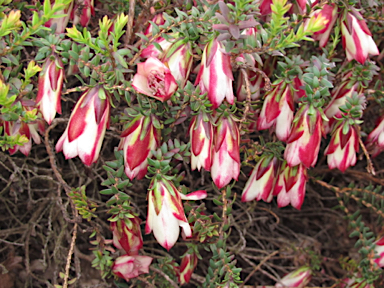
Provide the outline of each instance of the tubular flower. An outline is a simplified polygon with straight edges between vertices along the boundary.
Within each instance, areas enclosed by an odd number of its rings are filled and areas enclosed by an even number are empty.
[[[277,158],[272,155],[263,155],[259,161],[254,168],[251,175],[248,179],[242,193],[242,200],[243,202],[255,200],[259,201],[261,199],[267,202],[271,201],[273,197],[273,190],[277,174],[278,162]]]
[[[384,266],[384,237],[382,237],[377,241],[375,243],[376,245],[374,249],[376,256],[378,256],[378,258],[375,258],[374,261],[379,267],[383,268]]]
[[[341,118],[342,113],[339,107],[343,106],[346,102],[347,97],[352,97],[353,93],[356,92],[359,94],[362,93],[362,88],[355,82],[347,79],[353,75],[349,72],[344,79],[346,80],[338,87],[332,91],[332,99],[324,111],[325,116],[330,120],[323,123],[325,133],[331,132],[334,124],[336,120],[335,118]]]
[[[73,5],[74,1],[71,1],[70,3],[66,5],[63,9],[55,13],[55,15],[61,15],[65,14],[65,16],[64,17],[56,18],[52,18],[44,24],[45,27],[54,28],[54,26],[56,30],[55,33],[58,34],[64,33],[68,23],[71,14],[73,9]],[[54,1],[52,1],[51,3],[52,7],[54,5]]]
[[[320,143],[323,130],[322,125],[322,118],[318,110],[306,105],[307,106],[302,106],[295,116],[296,121],[294,121],[290,135],[287,141],[287,146],[285,150],[284,157],[287,161],[290,167],[296,166],[302,163],[306,168],[313,167],[316,163],[320,147]]]
[[[111,232],[112,230],[113,236],[113,244],[116,248],[120,249],[124,249],[127,254],[132,255],[138,255],[138,250],[142,249],[143,243],[142,235],[141,233],[140,226],[141,220],[137,217],[126,219],[118,219],[117,221],[111,222],[110,227]]]
[[[132,83],[133,88],[138,92],[154,98],[158,100],[163,102],[169,100],[173,94],[177,89],[177,84],[171,72],[167,66],[162,63],[158,58],[150,57],[143,63],[138,64],[137,72],[134,77]]]
[[[348,62],[354,59],[362,64],[365,62],[369,54],[374,55],[378,55],[379,51],[373,39],[372,40],[372,35],[366,24],[366,23],[361,14],[354,10],[352,15],[351,11],[347,13],[344,20],[341,23],[342,41],[343,46],[346,51]]]
[[[45,129],[44,125],[43,120],[38,120],[33,123],[18,122],[10,121],[4,121],[3,125],[5,134],[11,136],[17,136],[15,135],[25,136],[29,141],[23,145],[16,145],[12,148],[8,149],[10,155],[14,155],[18,150],[26,156],[28,156],[32,147],[32,138],[36,144],[41,144],[41,139],[38,133],[38,130],[42,135]]]
[[[274,189],[273,195],[277,195],[277,201],[279,207],[284,207],[290,204],[296,209],[300,210],[304,200],[306,188],[307,174],[307,169],[301,164],[295,167],[291,167],[284,161],[280,168],[279,175],[276,182]]]
[[[354,276],[350,278],[346,278],[342,280],[342,281],[339,285],[340,288],[374,288],[376,287],[372,284],[367,283],[367,280],[363,279],[362,281],[361,276],[362,275],[356,274]]]
[[[56,151],[58,152],[63,151],[66,159],[68,159],[79,156],[83,163],[88,166],[97,161],[106,129],[109,125],[110,108],[109,97],[101,86],[97,86],[87,90],[80,98],[71,114],[68,126],[56,145]]]
[[[155,57],[155,58],[159,58],[163,57],[165,52],[172,44],[172,42],[166,40],[162,37],[157,37],[154,42],[158,43],[162,49],[162,51],[158,50],[153,44],[150,45],[144,49],[143,50],[140,56],[144,58]],[[157,25],[162,25],[166,22],[163,16],[163,12],[155,16],[151,21]],[[151,23],[146,29],[144,33],[147,37],[153,36],[155,35],[152,35],[153,30],[153,26]]]
[[[61,114],[61,93],[64,77],[63,63],[61,61],[57,56],[55,59],[47,58],[44,64],[43,69],[39,76],[38,89],[36,100],[38,106],[45,120],[46,120],[49,125],[55,117],[56,113]]]
[[[182,259],[179,269],[179,276],[178,274],[179,281],[181,285],[188,283],[189,283],[191,277],[193,272],[196,267],[198,262],[198,258],[196,254],[192,253],[193,254],[186,254]]]
[[[249,80],[249,88],[251,92],[251,100],[256,100],[260,98],[260,90],[264,87],[264,83],[262,74],[261,73],[257,73],[249,69],[246,69],[246,73]],[[247,98],[246,84],[245,79],[243,73],[240,73],[238,77],[236,93],[237,99],[240,101],[245,101]],[[258,62],[254,61],[254,65],[257,69],[261,69],[260,63],[259,65]],[[244,62],[245,60],[241,61]]]
[[[288,274],[281,279],[275,286],[277,288],[283,288],[287,287],[294,288],[292,287],[302,288],[304,287],[310,282],[311,278],[311,271],[309,267],[304,266]]]
[[[320,48],[321,47],[325,47],[327,43],[332,29],[335,22],[336,22],[338,15],[337,7],[335,4],[331,3],[330,5],[326,4],[321,9],[314,11],[311,15],[311,17],[316,17],[320,16],[326,19],[326,23],[324,28],[318,31],[313,34],[313,39],[321,41],[319,43]]]
[[[236,181],[240,172],[240,156],[239,149],[240,139],[239,130],[237,125],[231,117],[222,116],[217,121],[217,127],[215,127],[214,138],[214,142],[213,161],[211,169],[211,176],[216,186],[220,189],[229,183],[233,177]]]
[[[94,0],[77,0],[73,10],[71,16],[73,20],[73,24],[76,25],[80,23],[81,26],[86,27],[87,27],[90,21],[91,17],[91,16],[95,16],[94,5]]]
[[[223,52],[224,48],[222,44],[218,40],[214,39],[205,46],[202,58],[200,69],[195,82],[195,85],[199,84],[202,92],[203,93],[207,92],[209,99],[213,105],[213,108],[219,108],[225,97],[230,104],[234,104],[234,97],[232,87],[233,75],[230,60],[230,55]]]
[[[160,130],[154,126],[154,116],[146,116],[140,115],[133,120],[129,125],[127,129],[125,129],[121,135],[122,139],[118,148],[124,150],[125,173],[131,180],[136,177],[139,179],[143,178],[147,174],[148,157],[151,157],[151,151],[156,149],[159,145],[160,137]]]
[[[384,150],[384,115],[377,120],[375,129],[369,134],[366,143],[374,158],[376,156]]]
[[[172,74],[176,81],[180,82],[180,87],[184,88],[186,82],[189,76],[192,64],[193,57],[192,56],[192,50],[189,42],[185,43],[185,39],[181,39],[170,46],[161,60],[170,70]]]
[[[182,229],[186,237],[192,237],[192,232],[190,226],[184,212],[184,209],[180,199],[189,200],[198,200],[206,198],[207,194],[206,192],[202,190],[196,191],[187,195],[181,194],[177,189],[172,182],[164,178],[158,179],[160,180],[154,178],[151,183],[148,194],[148,212],[145,230],[146,234],[150,233],[153,229],[154,236],[160,245],[168,250],[173,247],[177,240],[180,232],[179,225]]]
[[[330,142],[324,153],[326,156],[327,154],[328,165],[330,169],[337,168],[343,172],[349,167],[355,165],[356,161],[356,154],[359,150],[359,146],[358,133],[355,127],[341,122],[334,128],[331,138]],[[346,130],[345,125],[349,125]]]
[[[114,262],[112,267],[112,271],[115,275],[128,281],[132,278],[134,278],[140,275],[145,273],[149,273],[149,267],[153,259],[152,257],[146,256],[135,255],[133,256],[125,255],[117,258]]]
[[[291,125],[293,118],[294,111],[294,107],[292,91],[291,87],[283,82],[281,82],[275,86],[275,88],[266,94],[261,113],[258,119],[257,124],[257,129],[262,130],[267,129],[273,127],[275,130],[278,139],[282,141],[286,141],[290,135],[291,129]]]
[[[204,118],[209,117],[201,113],[192,118],[189,129],[190,138],[191,146],[191,164],[192,170],[198,169],[199,171],[203,167],[205,170],[210,171],[212,162],[212,152],[213,132],[213,128],[211,123],[208,119],[206,122]]]

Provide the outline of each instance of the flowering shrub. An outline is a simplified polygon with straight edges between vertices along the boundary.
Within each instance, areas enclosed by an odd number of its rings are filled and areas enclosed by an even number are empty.
[[[336,287],[382,287],[383,243],[379,225],[368,222],[382,219],[384,214],[380,175],[383,164],[378,160],[384,148],[382,72],[384,7],[379,1],[224,0],[150,1],[45,0],[32,2],[0,0],[0,141],[2,166],[11,180],[0,193],[0,201],[7,189],[14,189],[14,178],[28,179],[28,205],[34,205],[44,179],[49,179],[49,194],[40,195],[42,199],[56,199],[46,219],[43,214],[31,217],[32,221],[49,220],[43,225],[31,224],[24,244],[11,239],[4,242],[28,247],[37,225],[44,240],[43,257],[45,267],[55,221],[66,224],[63,234],[53,242],[59,247],[64,239],[69,239],[65,264],[56,258],[59,248],[52,249],[57,271],[46,281],[57,287],[85,287],[79,258],[92,259],[87,265],[99,269],[103,284],[115,282],[118,287],[178,287],[185,284],[200,287],[301,287],[326,285]],[[313,220],[321,229],[315,233],[306,230],[304,219],[299,225],[286,223],[299,215],[322,213],[325,208],[328,218],[339,212],[349,220]],[[323,253],[321,240],[328,231],[327,225],[340,225],[333,239],[348,233],[351,239],[342,243],[351,250],[339,251],[336,246]],[[26,247],[26,283],[45,282],[34,274]],[[93,254],[87,256],[88,247],[81,251],[76,238],[88,233]],[[11,215],[9,205],[16,207],[17,197],[13,192],[4,202]],[[20,169],[18,150],[28,158]],[[39,178],[40,184],[32,183],[34,177]],[[361,172],[365,162],[368,172]],[[375,125],[369,118],[378,118]]]

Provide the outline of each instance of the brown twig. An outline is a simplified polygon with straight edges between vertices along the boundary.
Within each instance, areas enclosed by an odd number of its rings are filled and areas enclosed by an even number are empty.
[[[159,269],[156,268],[152,266],[150,266],[150,270],[151,270],[159,274],[165,278],[171,286],[175,288],[179,288],[179,287],[169,276]]]
[[[366,157],[367,161],[367,169],[368,173],[371,173],[372,175],[376,175],[374,167],[369,155],[369,154],[364,144],[361,139],[360,134],[359,137],[358,137],[360,145]]]
[[[65,274],[63,288],[67,288],[68,286],[69,271],[71,263],[71,260],[74,249],[77,236],[77,228],[78,224],[76,223],[75,222],[73,230],[74,229],[71,241],[70,248],[68,253],[66,265],[65,270]]]
[[[125,45],[129,45],[133,32],[133,21],[135,16],[135,12],[136,0],[130,0],[129,3],[129,10],[127,27],[126,34]]]
[[[245,279],[240,287],[240,288],[244,288],[244,284],[251,278],[253,274],[259,270],[264,263],[265,263],[272,257],[279,253],[278,249],[267,256],[261,261],[260,262],[249,274]]]

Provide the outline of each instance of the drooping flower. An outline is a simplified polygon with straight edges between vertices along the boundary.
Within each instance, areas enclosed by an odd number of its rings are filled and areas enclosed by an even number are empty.
[[[199,171],[203,167],[205,170],[210,171],[212,163],[212,152],[213,132],[213,128],[211,122],[207,118],[208,116],[201,113],[192,118],[189,129],[190,138],[191,146],[191,164],[192,170],[198,169]]]
[[[139,179],[143,178],[147,174],[148,157],[151,157],[151,151],[156,149],[159,145],[160,137],[160,130],[154,126],[154,116],[146,116],[140,115],[135,118],[123,132],[121,135],[122,139],[118,148],[124,150],[124,155],[125,173],[131,180],[136,177]]]
[[[17,121],[3,121],[4,131],[5,134],[11,136],[17,136],[15,135],[25,136],[28,140],[28,142],[22,145],[16,145],[12,148],[8,149],[10,155],[14,155],[18,150],[26,156],[28,156],[32,147],[32,138],[36,144],[41,144],[41,139],[38,133],[43,134],[45,129],[44,122],[43,120],[36,120],[36,121],[28,123]]]
[[[294,167],[289,166],[285,160],[281,165],[279,170],[279,174],[274,187],[273,195],[277,195],[277,201],[279,207],[284,207],[290,204],[296,209],[300,210],[304,200],[306,189],[307,173],[307,169],[301,164]]]
[[[320,16],[325,18],[327,22],[326,23],[324,28],[314,33],[312,37],[316,40],[320,41],[319,44],[320,47],[325,47],[328,41],[332,28],[338,17],[338,9],[336,4],[332,3],[330,4],[325,4],[322,8],[311,13],[311,17],[316,17]]]
[[[213,105],[213,108],[218,108],[226,97],[229,104],[234,104],[234,98],[232,84],[233,80],[232,69],[230,61],[230,55],[225,53],[223,45],[216,39],[214,39],[205,45],[204,50],[198,75],[195,82],[195,85],[199,84],[202,93],[208,93],[208,97]]]
[[[291,87],[284,82],[281,82],[275,86],[275,88],[266,94],[262,109],[259,117],[257,123],[257,129],[262,130],[267,129],[273,127],[275,130],[277,138],[282,141],[286,141],[290,135],[291,129],[291,125],[293,118],[294,111],[294,107],[292,91]]]
[[[243,190],[242,197],[241,199],[243,202],[255,200],[259,201],[261,199],[267,202],[271,201],[273,197],[273,190],[277,175],[278,162],[277,158],[272,155],[263,155],[255,166],[250,177],[249,177]]]
[[[119,277],[124,279],[127,281],[140,275],[145,273],[149,273],[149,267],[153,259],[152,257],[146,256],[134,255],[132,256],[126,255],[117,258],[114,262],[112,268],[112,272]]]
[[[109,97],[101,86],[96,86],[85,91],[78,101],[70,117],[68,125],[65,131],[55,146],[57,152],[63,151],[66,159],[68,159],[79,156],[83,163],[88,166],[97,161],[106,129],[109,125],[110,108]]]
[[[341,283],[339,284],[340,288],[374,288],[376,287],[372,284],[370,284],[366,281],[368,280],[362,279],[362,278],[360,274],[356,274],[350,278],[347,278],[343,279]]]
[[[381,237],[380,239],[375,242],[375,244],[376,244],[374,249],[376,256],[379,256],[373,260],[379,267],[383,268],[384,266],[384,237]]]
[[[169,100],[170,98],[177,89],[177,84],[169,68],[165,65],[158,59],[153,57],[150,57],[143,63],[138,64],[137,72],[134,77],[132,83],[132,87],[138,92],[154,98],[158,100],[163,102]]]
[[[240,136],[238,127],[235,121],[229,116],[223,116],[218,118],[214,133],[214,141],[213,160],[211,170],[211,176],[216,186],[220,189],[229,183],[233,179],[237,180],[240,172],[240,154],[239,152]]]
[[[79,24],[84,27],[87,27],[90,21],[91,17],[91,16],[95,16],[94,5],[94,0],[77,0],[71,15],[71,17],[73,20],[73,24],[75,25]]]
[[[181,200],[197,200],[204,199],[208,194],[203,190],[196,191],[187,195],[181,194],[170,180],[161,177],[160,179],[153,178],[149,188],[148,197],[148,212],[145,230],[146,234],[147,234],[153,231],[154,236],[160,245],[169,250],[177,241],[181,227],[186,237],[192,237],[192,231],[184,212],[184,209]]]
[[[298,288],[302,288],[304,287],[310,282],[311,278],[311,269],[308,267],[304,266],[288,274],[281,279],[275,286],[277,288],[286,288],[290,287],[291,288],[295,287]]]
[[[178,278],[181,285],[188,283],[189,283],[191,277],[193,272],[196,267],[198,262],[198,258],[196,254],[195,253],[189,254],[189,253],[183,256],[179,269],[179,273]]]
[[[55,117],[56,113],[61,114],[61,93],[64,77],[64,73],[63,64],[59,58],[55,55],[54,59],[47,58],[43,66],[43,68],[39,76],[38,89],[36,100],[38,106],[45,120],[46,120],[49,125]]]
[[[334,129],[331,138],[330,142],[324,153],[326,156],[327,154],[328,165],[330,169],[337,168],[343,172],[349,167],[355,165],[356,161],[356,154],[359,150],[359,146],[358,133],[355,127],[341,121],[339,121],[338,125]]]
[[[323,130],[322,125],[322,118],[320,112],[312,107],[307,105],[303,105],[296,114],[293,126],[289,137],[287,140],[287,146],[285,150],[284,157],[291,168],[302,163],[307,168],[312,167],[316,164],[320,147],[321,138]]]
[[[378,55],[379,51],[373,39],[372,40],[372,35],[365,21],[360,13],[355,10],[352,12],[348,12],[345,17],[341,24],[342,39],[342,43],[346,53],[348,61],[350,61],[354,59],[362,64],[365,62],[369,54],[374,55]]]
[[[180,82],[180,87],[183,88],[185,84],[188,79],[192,64],[193,57],[192,56],[192,50],[189,42],[186,42],[186,39],[181,39],[171,45],[165,53],[161,60],[170,70],[172,74],[176,81]]]
[[[325,133],[330,133],[332,130],[337,118],[341,118],[342,114],[341,110],[339,108],[345,104],[348,97],[352,97],[352,96],[356,91],[360,95],[362,92],[362,86],[356,82],[351,80],[352,73],[347,73],[339,87],[333,89],[332,93],[332,99],[326,108],[325,107],[324,113],[330,121],[323,122],[324,130]]]
[[[380,153],[384,150],[384,115],[380,116],[377,120],[375,129],[369,134],[366,143],[367,147],[370,151],[371,152],[373,157],[377,156]]]
[[[140,226],[141,220],[137,217],[126,219],[119,219],[110,223],[110,229],[113,234],[113,244],[116,248],[120,249],[124,249],[127,254],[132,255],[138,255],[138,250],[142,249],[143,243],[142,235],[141,233]]]
[[[263,77],[261,73],[257,73],[250,69],[246,69],[246,73],[249,80],[249,87],[251,94],[251,100],[256,100],[260,98],[260,92],[264,85]],[[236,96],[239,101],[245,101],[247,98],[246,84],[245,77],[243,73],[239,73],[238,80],[237,78],[237,83]],[[258,62],[254,61],[253,57],[250,58],[253,59],[253,64],[257,69],[261,69],[261,65]]]

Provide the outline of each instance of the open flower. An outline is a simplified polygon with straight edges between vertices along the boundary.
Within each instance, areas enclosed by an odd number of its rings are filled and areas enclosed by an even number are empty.
[[[185,236],[190,238],[192,235],[192,231],[184,212],[184,210],[181,199],[188,200],[198,200],[206,198],[207,194],[206,191],[201,190],[185,195],[180,193],[172,182],[163,177],[159,179],[153,178],[148,193],[148,212],[145,230],[146,234],[150,233],[152,231],[159,244],[168,250],[173,247],[179,237],[180,227],[182,228]]]
[[[126,219],[119,219],[110,223],[110,229],[113,234],[113,244],[116,248],[120,249],[124,249],[127,254],[132,255],[137,255],[139,250],[143,247],[143,241],[141,232],[140,227],[141,220],[137,217]]]
[[[201,113],[192,118],[189,129],[191,146],[191,164],[192,170],[198,169],[199,171],[203,167],[205,170],[210,171],[212,162],[212,156],[213,128],[210,121],[204,121],[207,116]]]
[[[372,35],[363,18],[360,13],[354,10],[353,13],[348,12],[345,17],[341,24],[342,40],[342,44],[346,51],[347,59],[350,61],[354,59],[363,64],[367,59],[369,54],[374,55],[378,55],[379,51],[373,39],[372,40]]]
[[[240,172],[240,155],[239,150],[240,138],[238,126],[231,117],[223,116],[217,119],[217,126],[214,133],[214,142],[213,161],[211,169],[211,176],[216,186],[220,189],[229,183],[233,179],[237,180]]]
[[[49,125],[55,117],[56,113],[61,114],[61,93],[64,77],[64,73],[63,64],[59,58],[55,56],[52,60],[49,56],[45,62],[42,70],[39,76],[38,89],[36,100],[38,106],[45,120],[46,120]]]
[[[145,273],[149,273],[149,267],[153,259],[152,257],[146,256],[135,255],[133,256],[125,255],[117,258],[114,262],[112,268],[112,272],[119,277],[123,278],[127,281],[132,278],[134,278],[140,275]]]
[[[234,98],[232,85],[233,79],[232,69],[230,61],[230,55],[225,53],[223,45],[216,38],[206,45],[204,49],[199,72],[195,82],[195,85],[199,84],[202,93],[208,93],[208,97],[213,105],[213,108],[218,108],[226,97],[229,104],[234,104]]]
[[[160,130],[154,126],[154,116],[146,116],[140,115],[135,118],[123,132],[121,135],[122,139],[118,148],[124,150],[124,155],[125,173],[131,180],[136,177],[140,179],[146,175],[148,163],[147,157],[151,157],[151,151],[156,149],[158,147],[160,139]]]
[[[132,85],[135,90],[141,93],[154,98],[163,102],[169,100],[170,98],[177,89],[177,84],[169,68],[159,60],[153,57],[150,57],[143,63],[138,64],[137,72],[133,79]]]
[[[328,165],[330,169],[337,168],[343,172],[349,167],[355,165],[356,161],[356,154],[359,150],[359,146],[358,133],[355,127],[347,124],[342,121],[340,121],[333,131],[330,142],[324,153],[326,156],[327,154]],[[344,128],[346,124],[349,128]]]
[[[56,151],[58,152],[63,151],[66,159],[68,159],[79,156],[83,163],[88,166],[97,161],[106,129],[109,125],[110,108],[109,97],[101,86],[97,86],[87,90],[80,98],[71,114],[68,126],[56,145]]]

